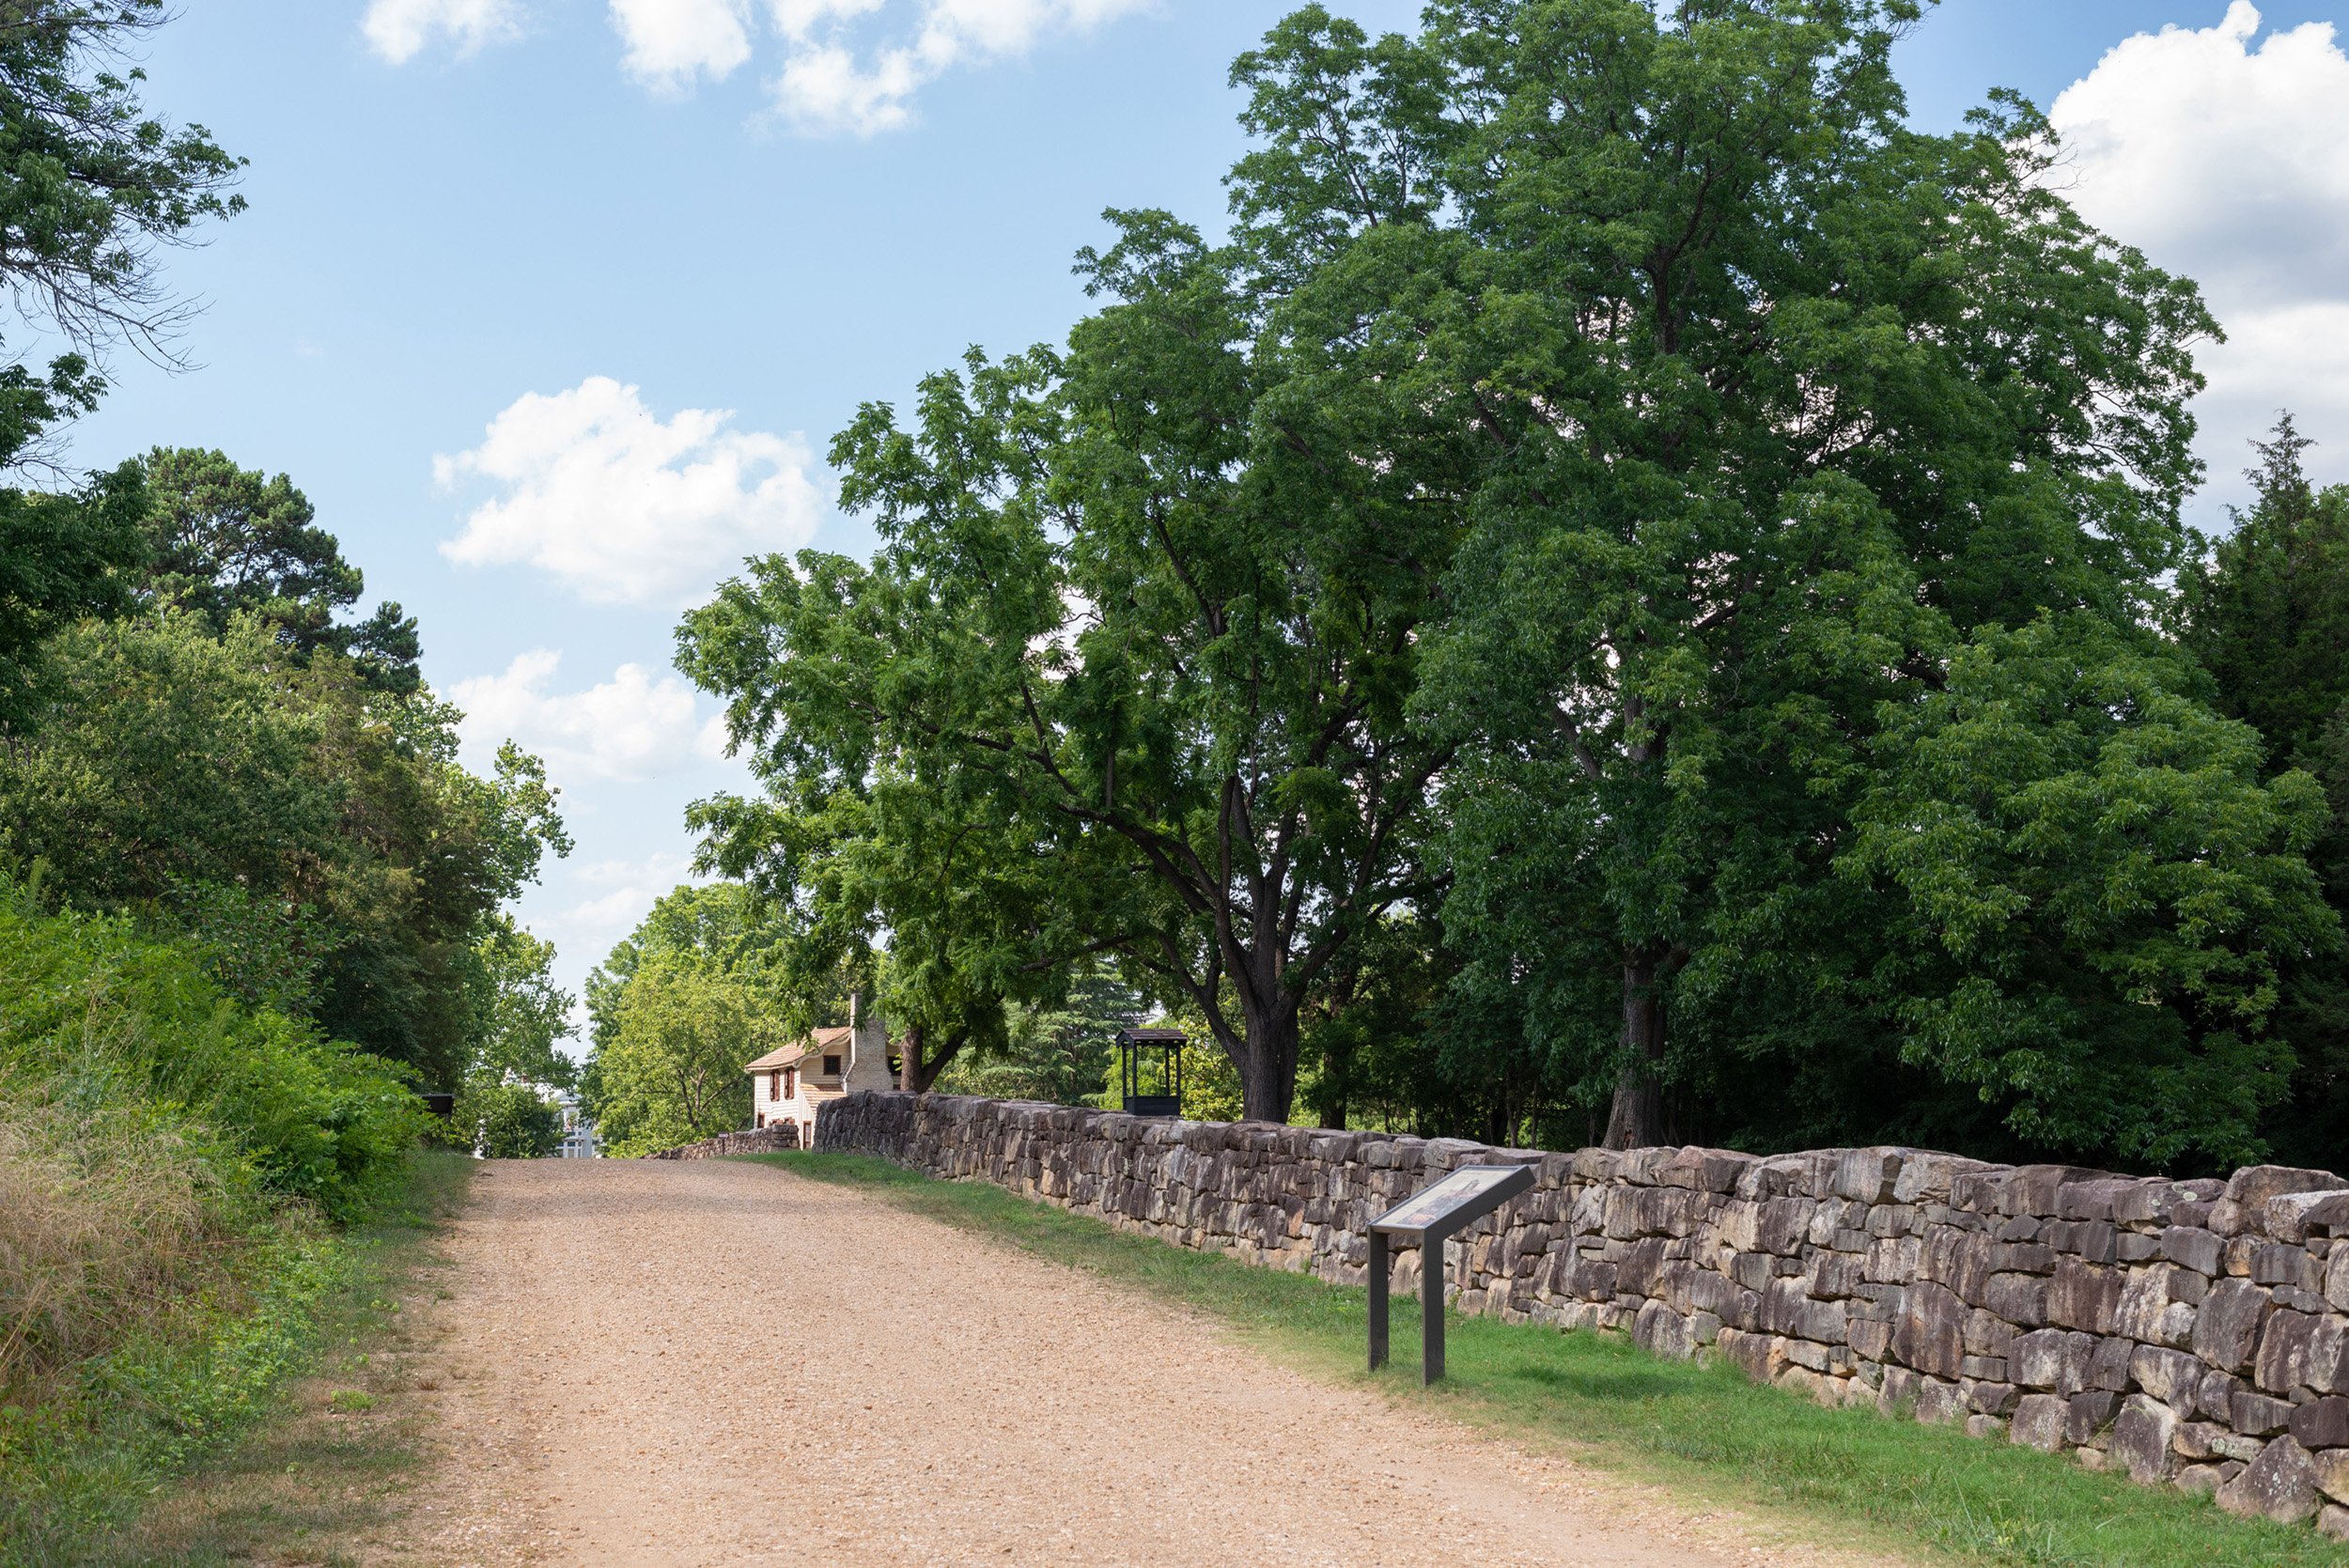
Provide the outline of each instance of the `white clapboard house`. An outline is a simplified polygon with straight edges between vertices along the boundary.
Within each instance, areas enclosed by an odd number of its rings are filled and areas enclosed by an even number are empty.
[[[851,996],[849,1024],[820,1028],[747,1063],[745,1069],[753,1079],[754,1128],[764,1128],[786,1121],[799,1124],[801,1148],[812,1147],[817,1110],[822,1102],[854,1091],[890,1089],[894,1078],[885,1029],[876,1012],[860,1012],[860,1000]]]

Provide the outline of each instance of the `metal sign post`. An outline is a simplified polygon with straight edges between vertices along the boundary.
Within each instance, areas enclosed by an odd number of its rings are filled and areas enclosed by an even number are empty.
[[[1480,1165],[1461,1167],[1373,1220],[1369,1229],[1369,1294],[1368,1365],[1373,1372],[1387,1362],[1389,1350],[1390,1236],[1417,1240],[1422,1253],[1422,1384],[1431,1384],[1444,1375],[1443,1240],[1533,1186],[1533,1169],[1527,1165]]]

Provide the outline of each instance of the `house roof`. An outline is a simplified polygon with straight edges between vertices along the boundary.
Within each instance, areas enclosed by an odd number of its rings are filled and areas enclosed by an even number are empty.
[[[853,1032],[849,1025],[816,1029],[809,1034],[777,1048],[747,1063],[743,1070],[753,1074],[794,1065],[810,1053],[824,1053],[846,1045]]]

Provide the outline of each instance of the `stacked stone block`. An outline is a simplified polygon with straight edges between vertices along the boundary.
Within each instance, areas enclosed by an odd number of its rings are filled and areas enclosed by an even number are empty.
[[[784,1121],[762,1129],[721,1134],[694,1143],[659,1152],[646,1157],[661,1159],[703,1159],[727,1156],[798,1150],[800,1146],[799,1127],[797,1122]]]
[[[939,1177],[984,1180],[1171,1242],[1356,1284],[1365,1276],[1368,1219],[1457,1165],[1501,1162],[1533,1165],[1535,1188],[1445,1246],[1446,1293],[1464,1312],[1627,1334],[1658,1356],[1723,1358],[1750,1376],[1835,1405],[1863,1405],[2077,1458],[2081,1463],[2216,1496],[2229,1511],[2301,1521],[2349,1538],[2349,1183],[2329,1172],[2264,1165],[2223,1181],[2133,1177],[2061,1165],[2001,1166],[1914,1148],[1874,1147],[1761,1157],[1695,1147],[1550,1153],[1363,1132],[1172,1121],[1074,1108],[938,1095],[863,1093],[819,1108],[815,1147],[873,1154]],[[1415,1290],[1421,1260],[1408,1249],[1397,1258],[1394,1289]]]

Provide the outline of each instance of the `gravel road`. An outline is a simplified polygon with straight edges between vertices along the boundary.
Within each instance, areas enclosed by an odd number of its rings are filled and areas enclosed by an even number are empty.
[[[548,1161],[486,1166],[457,1234],[436,1475],[410,1514],[399,1560],[447,1564],[1540,1564],[1547,1568],[1709,1568],[1855,1561],[1779,1539],[1767,1527],[1579,1468],[1274,1366],[1203,1320],[862,1194],[741,1162]]]

